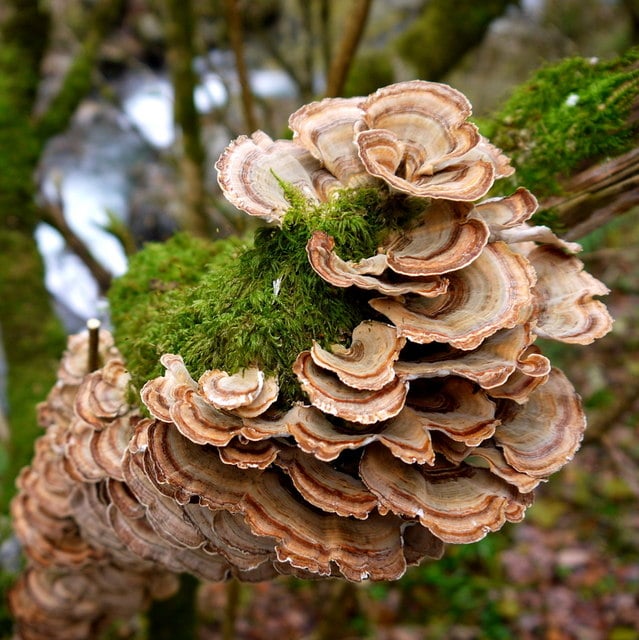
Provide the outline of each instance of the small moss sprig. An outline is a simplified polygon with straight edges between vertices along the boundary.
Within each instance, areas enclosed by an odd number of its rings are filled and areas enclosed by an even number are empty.
[[[322,230],[334,237],[337,250],[343,259],[356,260],[373,255],[381,239],[395,227],[400,217],[413,214],[410,206],[377,189],[346,190],[328,202],[313,206],[290,186],[283,185],[290,205],[281,227],[262,227],[256,232],[252,242],[229,240],[207,243],[181,234],[161,245],[151,244],[132,258],[128,273],[116,281],[109,295],[117,342],[126,359],[135,386],[139,389],[143,382],[164,373],[158,359],[164,352],[180,354],[192,375],[197,378],[208,369],[219,368],[233,374],[253,364],[278,377],[281,389],[280,398],[285,405],[301,398],[301,390],[290,367],[298,354],[316,340],[324,345],[347,340],[355,326],[370,314],[367,293],[334,288],[319,277],[307,262],[306,245],[313,231]]]

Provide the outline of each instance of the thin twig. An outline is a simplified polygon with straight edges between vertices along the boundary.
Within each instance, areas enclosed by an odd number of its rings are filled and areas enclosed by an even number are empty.
[[[344,27],[343,37],[338,45],[337,50],[329,71],[327,81],[326,96],[333,97],[341,95],[358,46],[362,37],[369,13],[372,0],[354,0],[350,9],[349,17]]]
[[[245,60],[244,49],[242,19],[237,0],[225,0],[224,3],[231,46],[235,57],[236,68],[238,79],[240,84],[242,104],[245,124],[248,131],[255,131],[258,127],[257,119],[255,115],[253,96],[250,85],[249,76]]]
[[[89,373],[97,370],[100,366],[99,357],[99,332],[101,324],[97,318],[90,318],[86,323],[87,328],[89,335],[88,355],[87,364],[88,371]]]
[[[61,204],[57,203],[47,203],[42,209],[42,217],[43,221],[48,223],[56,229],[62,236],[70,250],[78,256],[88,269],[98,284],[99,291],[103,294],[109,289],[112,279],[112,274],[106,269],[95,259],[82,239],[72,230],[67,221]]]

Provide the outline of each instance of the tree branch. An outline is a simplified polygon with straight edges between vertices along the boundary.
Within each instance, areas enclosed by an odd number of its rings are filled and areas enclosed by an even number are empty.
[[[573,240],[582,237],[639,204],[639,147],[615,158],[588,168],[574,176],[563,185],[564,193],[560,196],[553,196],[540,202],[541,209],[552,209],[558,216],[562,223],[568,230],[564,235],[566,239]]]
[[[358,46],[362,37],[369,13],[372,0],[357,0],[353,5],[349,18],[345,24],[343,36],[339,44],[328,74],[326,92],[326,97],[336,97],[341,95]]]
[[[174,121],[181,131],[182,143],[181,169],[183,181],[184,203],[181,222],[184,229],[197,236],[210,237],[210,222],[207,214],[204,178],[204,166],[206,154],[201,137],[199,115],[194,104],[194,91],[196,84],[196,76],[192,66],[194,54],[193,41],[193,13],[191,0],[164,0],[166,34],[168,50],[167,54],[174,91]]]
[[[91,91],[93,80],[93,73],[101,44],[110,31],[116,26],[123,12],[125,0],[99,0],[94,6],[88,18],[88,30],[81,47],[65,77],[62,86],[45,111],[36,122],[36,133],[41,141],[45,142],[53,136],[63,131],[67,126],[79,103]]]
[[[224,4],[227,21],[229,37],[234,54],[238,79],[240,84],[243,111],[245,124],[248,131],[255,131],[258,127],[256,115],[255,117],[253,95],[250,86],[249,77],[245,60],[244,51],[242,18],[238,6],[237,0],[225,0]]]
[[[100,264],[93,256],[81,238],[71,229],[65,217],[61,204],[57,203],[47,203],[42,209],[42,220],[48,223],[56,229],[63,237],[67,245],[80,259],[89,270],[97,283],[101,294],[105,294],[110,286],[112,279],[111,273]]]

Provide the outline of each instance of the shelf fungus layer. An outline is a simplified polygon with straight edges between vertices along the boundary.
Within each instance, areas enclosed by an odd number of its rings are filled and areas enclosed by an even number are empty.
[[[326,99],[302,107],[290,117],[293,140],[274,140],[259,131],[231,142],[216,164],[222,194],[238,209],[271,223],[251,245],[220,266],[223,284],[232,294],[208,324],[206,299],[178,312],[194,321],[177,332],[183,340],[157,354],[164,373],[142,376],[139,392],[131,387],[135,376],[108,331],[100,331],[96,354],[87,332],[69,338],[56,383],[37,413],[45,434],[36,442],[32,465],[21,472],[11,513],[29,563],[9,597],[21,638],[90,638],[114,619],[130,617],[154,598],[169,596],[177,586],[175,575],[184,571],[205,580],[268,580],[277,575],[383,580],[398,580],[410,565],[441,557],[445,543],[469,543],[523,518],[536,487],[576,455],[586,421],[577,392],[535,344],[538,337],[586,345],[610,331],[612,321],[599,297],[608,292],[575,255],[581,249],[533,222],[537,199],[523,187],[507,197],[484,199],[496,179],[513,174],[507,158],[470,123],[471,105],[461,93],[443,84],[415,81],[388,86],[367,97]],[[201,336],[235,305],[251,308],[251,329],[238,320],[223,334]],[[255,261],[265,239],[287,251]],[[242,266],[253,269],[241,283],[230,281]],[[227,353],[224,346],[250,344],[253,351]],[[101,368],[87,370],[97,358]]]

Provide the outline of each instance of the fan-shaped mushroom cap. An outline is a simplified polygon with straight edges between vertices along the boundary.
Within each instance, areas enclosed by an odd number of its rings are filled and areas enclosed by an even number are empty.
[[[200,389],[204,398],[217,409],[226,409],[231,410],[243,405],[248,405],[255,399],[262,389],[265,375],[257,368],[248,368],[239,373],[231,375],[221,370],[206,371],[199,380]]]
[[[470,204],[443,200],[435,200],[427,206],[417,224],[410,229],[399,233],[384,245],[388,266],[395,272],[410,276],[430,276],[444,274],[461,268],[471,263],[481,252],[488,241],[489,233],[488,226],[479,218],[469,215],[474,210]]]
[[[203,546],[206,540],[200,531],[185,517],[181,506],[173,499],[164,495],[157,491],[145,468],[142,453],[134,454],[127,452],[127,456],[123,463],[125,481],[138,501],[145,507],[145,515],[148,522],[160,537],[174,547],[185,547],[193,549]]]
[[[495,442],[502,448],[505,459],[516,470],[534,477],[547,477],[559,469],[573,457],[582,440],[586,422],[579,397],[565,375],[559,369],[552,369],[548,381],[531,393],[527,403],[523,405],[509,404],[500,414],[502,421],[495,434]]]
[[[158,563],[174,572],[182,572],[186,569],[181,561],[179,550],[167,544],[157,533],[145,518],[129,518],[117,508],[108,510],[109,521],[113,529],[126,547],[143,559],[154,563]],[[223,579],[225,575],[225,568],[212,578],[215,579]]]
[[[132,419],[128,416],[114,421],[101,431],[95,431],[90,442],[91,453],[97,465],[104,470],[105,474],[109,477],[118,480],[123,480],[122,469],[122,459],[127,449],[128,444],[133,433]]]
[[[326,512],[333,513],[343,517],[354,517],[360,519],[366,519],[371,511],[376,507],[377,503],[376,499],[358,478],[334,468],[330,465],[316,458],[297,449],[289,448],[278,457],[277,465],[286,470],[298,492],[311,504]]]
[[[390,448],[395,455],[411,461],[419,460],[429,462],[432,457],[429,434],[426,430],[417,428],[415,423],[408,420],[395,420],[384,424],[382,429],[367,430],[358,425],[346,423],[338,426],[329,421],[322,412],[313,407],[297,406],[288,412],[282,421],[286,423],[289,431],[302,451],[311,454],[319,460],[328,461],[335,460],[344,450],[362,448],[375,441],[379,441]]]
[[[334,373],[344,384],[357,389],[378,390],[392,381],[395,376],[393,365],[405,343],[405,339],[398,337],[395,327],[375,321],[364,321],[353,329],[351,346],[347,348],[337,344],[331,346],[331,351],[327,351],[314,342],[310,354],[315,364]]]
[[[504,229],[516,227],[527,221],[534,214],[538,207],[538,201],[532,193],[522,186],[509,196],[488,199],[475,205],[476,212],[487,224],[492,234]]]
[[[408,388],[408,383],[396,378],[378,390],[355,389],[344,384],[333,374],[316,366],[308,350],[298,356],[292,367],[298,378],[302,387],[313,405],[325,412],[347,420],[364,424],[370,424],[388,419],[401,411]]]
[[[501,450],[492,444],[483,443],[481,446],[475,448],[470,452],[470,456],[463,461],[472,466],[482,466],[477,464],[478,460],[486,463],[490,469],[491,473],[505,480],[510,484],[514,485],[521,493],[528,493],[534,490],[540,483],[543,479],[533,477],[527,474],[518,472],[508,464]]]
[[[221,460],[226,464],[234,465],[242,469],[248,469],[253,468],[264,469],[271,465],[277,458],[281,450],[281,445],[276,441],[270,439],[254,442],[246,440],[243,436],[238,436],[229,442],[227,446],[217,449]]]
[[[220,370],[207,371],[199,378],[199,386],[202,394],[208,402],[218,409],[233,410],[238,414],[248,417],[255,417],[264,411],[276,400],[279,390],[276,380],[272,378],[267,379],[262,371],[253,367],[232,375]]]
[[[170,417],[179,431],[194,442],[200,444],[211,444],[217,446],[225,446],[233,437],[239,433],[242,427],[242,419],[216,409],[210,404],[195,390],[186,387],[182,387],[176,390],[176,398],[170,410]]]
[[[104,556],[104,550],[94,548],[84,540],[74,520],[68,517],[62,518],[47,514],[42,503],[25,493],[20,493],[11,501],[11,512],[14,529],[23,546],[25,552],[32,561],[41,566],[76,567],[84,565],[92,561],[100,561]]]
[[[612,326],[612,319],[603,303],[593,299],[593,296],[608,294],[609,290],[604,284],[583,270],[584,264],[574,256],[568,256],[561,251],[551,246],[543,246],[533,250],[528,256],[538,275],[538,281],[534,291],[539,309],[536,332],[539,336],[569,343],[588,344],[608,333]]]
[[[503,243],[488,244],[476,260],[461,270],[448,274],[449,284],[447,293],[436,298],[429,298],[414,296],[403,298],[375,298],[368,302],[377,311],[388,317],[398,329],[399,334],[416,343],[445,342],[458,349],[473,350],[487,337],[492,335],[502,328],[510,328],[526,320],[531,311],[533,299],[531,289],[535,281],[534,270],[525,258],[513,252]]]
[[[289,117],[289,126],[294,133],[294,140],[310,152],[345,187],[352,188],[365,186],[377,182],[365,170],[359,158],[353,140],[355,123],[362,118],[362,98],[328,98],[323,100],[304,105]]]
[[[494,162],[497,157],[494,150],[482,150],[482,140],[475,126],[466,121],[471,112],[470,103],[462,94],[445,85],[420,81],[410,81],[388,86],[370,95],[363,104],[365,125],[358,125],[359,132],[355,138],[361,160],[369,173],[381,178],[398,190],[417,196],[466,201],[476,200],[485,194],[492,185],[496,174]]]
[[[316,200],[315,190],[309,167],[320,170],[320,164],[305,150],[299,145],[291,141],[283,140],[275,141],[259,130],[250,137],[240,136],[227,147],[215,165],[218,172],[218,182],[225,196],[233,205],[251,215],[261,217],[269,221],[280,221],[289,206],[280,181],[290,184],[299,189],[309,200]]]
[[[240,469],[231,465],[224,464],[215,450],[210,448],[199,446],[183,436],[173,425],[158,422],[144,424],[142,428],[146,429],[148,434],[149,472],[158,488],[162,490],[162,485],[169,485],[172,493],[180,504],[186,504],[193,498],[198,499],[201,504],[213,509],[226,509],[232,512],[238,511],[238,504],[261,471],[254,469]]]
[[[274,537],[277,541],[275,548],[279,560],[320,575],[331,576],[333,562],[338,567],[343,576],[352,581],[360,581],[364,579],[385,580],[397,579],[405,572],[406,564],[402,551],[399,521],[393,517],[382,517],[373,512],[367,520],[344,518],[331,514],[321,514],[295,498],[284,487],[275,473],[267,470],[262,476],[259,483],[255,483],[243,501],[245,517],[254,533]]]
[[[108,519],[108,513],[111,503],[110,494],[108,490],[108,481],[79,484],[75,486],[70,496],[70,500],[73,510],[73,514],[85,540],[94,546],[101,546],[107,549],[112,558],[117,557],[118,564],[130,570],[138,570],[143,567],[152,568],[151,564],[144,561],[128,550],[113,530]]]
[[[227,559],[230,564],[242,571],[250,571],[266,564],[271,564],[275,558],[274,545],[274,539],[253,534],[241,514],[233,514],[223,510],[214,511],[196,504],[187,504],[184,508],[188,517],[200,530],[207,539],[209,547]]]
[[[461,378],[450,377],[441,379],[413,381],[406,404],[415,411],[423,427],[431,430],[442,431],[450,438],[461,441],[470,446],[475,446],[492,436],[499,421],[495,417],[495,404],[480,390],[476,389],[472,383]]]
[[[382,447],[376,445],[367,448],[360,463],[360,476],[369,489],[378,497],[381,512],[390,511],[399,515],[416,518],[436,536],[445,542],[460,543],[474,542],[482,538],[490,531],[496,531],[507,521],[520,521],[531,498],[520,494],[517,490],[486,470],[463,465],[459,466],[443,465],[432,470],[426,467],[406,466]]]
[[[118,359],[112,359],[107,362],[103,368],[85,376],[76,396],[74,408],[77,415],[97,429],[102,429],[109,421],[120,417],[132,410],[126,399],[126,391],[130,382],[130,376],[122,361]]]
[[[343,288],[353,286],[368,290],[372,289],[388,295],[399,295],[407,293],[413,293],[423,296],[438,296],[446,291],[448,280],[437,276],[427,277],[415,277],[396,282],[382,276],[386,265],[386,257],[381,254],[358,263],[342,260],[334,250],[334,239],[323,231],[315,231],[307,243],[307,252],[310,264],[317,273],[325,280],[335,286]]]
[[[474,350],[466,351],[444,347],[436,350],[428,350],[419,359],[406,361],[400,360],[395,365],[396,374],[409,380],[418,378],[442,377],[451,375],[464,377],[475,382],[485,389],[490,389],[503,385],[512,373],[519,368],[533,371],[543,366],[546,373],[549,369],[548,359],[536,353],[529,353],[528,348],[534,339],[530,324],[523,324],[513,328],[500,330],[487,338]]]
[[[74,483],[72,479],[64,470],[64,459],[62,455],[62,449],[51,435],[51,431],[35,440],[35,454],[30,467],[26,467],[21,470],[16,480],[16,486],[19,490],[30,494],[35,497],[54,514],[59,517],[70,515],[69,502],[69,493]]]
[[[102,467],[96,462],[91,449],[91,440],[96,432],[94,427],[80,418],[76,418],[71,424],[66,434],[65,451],[65,469],[73,479],[79,482],[96,482],[105,479],[107,475]]]
[[[524,404],[528,402],[528,398],[533,391],[548,380],[548,376],[550,372],[550,360],[540,354],[538,358],[542,358],[546,361],[544,367],[545,373],[539,366],[539,375],[533,376],[527,374],[520,370],[513,371],[506,382],[498,387],[495,387],[489,391],[492,398],[504,398],[508,400],[513,400],[520,404]],[[539,350],[534,345],[529,348],[530,354],[539,354]]]
[[[151,414],[158,419],[167,422],[171,421],[170,409],[175,399],[175,391],[183,387],[197,390],[197,384],[190,375],[181,356],[167,353],[161,356],[160,362],[167,369],[164,376],[147,381],[141,390],[140,395],[143,402]]]

